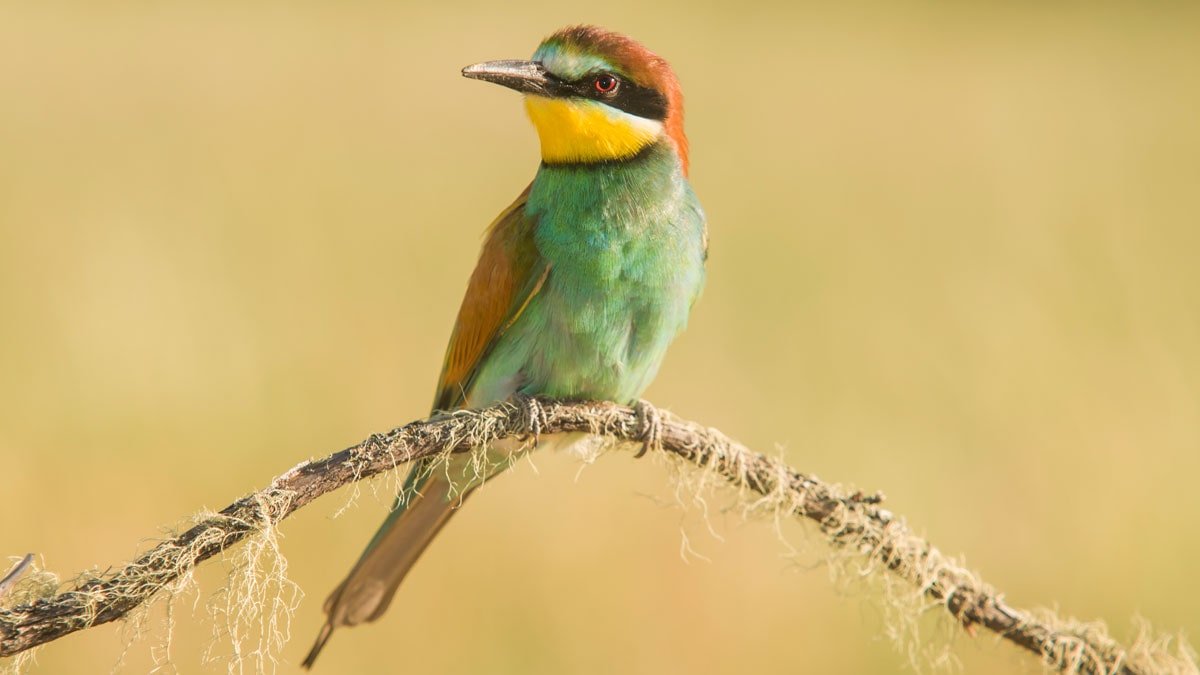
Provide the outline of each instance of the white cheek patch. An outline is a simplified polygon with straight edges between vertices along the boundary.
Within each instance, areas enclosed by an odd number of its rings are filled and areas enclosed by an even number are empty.
[[[586,105],[593,105],[602,111],[616,124],[626,125],[638,133],[654,137],[662,133],[664,127],[661,121],[640,117],[597,101],[585,101]]]

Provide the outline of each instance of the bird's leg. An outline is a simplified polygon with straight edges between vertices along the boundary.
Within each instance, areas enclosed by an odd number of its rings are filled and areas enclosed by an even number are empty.
[[[639,400],[634,407],[639,427],[640,438],[643,444],[634,457],[641,458],[652,448],[661,450],[662,418],[660,411],[646,400]]]
[[[541,430],[547,418],[545,411],[537,398],[523,393],[518,392],[513,394],[512,399],[514,403],[522,412],[522,420],[532,438],[535,448],[538,444]]]

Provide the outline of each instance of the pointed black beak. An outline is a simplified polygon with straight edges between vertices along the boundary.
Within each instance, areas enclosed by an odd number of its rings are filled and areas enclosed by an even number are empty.
[[[463,76],[499,84],[522,93],[543,96],[554,96],[558,88],[556,79],[552,77],[540,63],[520,60],[500,60],[475,64],[462,69]]]

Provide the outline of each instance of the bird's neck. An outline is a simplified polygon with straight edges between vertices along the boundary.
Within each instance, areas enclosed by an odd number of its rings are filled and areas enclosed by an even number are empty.
[[[543,162],[532,184],[526,211],[547,226],[564,229],[564,235],[573,230],[582,236],[582,231],[590,228],[611,229],[637,229],[676,209],[690,192],[679,157],[669,139],[661,137],[629,158],[599,162],[562,164]]]

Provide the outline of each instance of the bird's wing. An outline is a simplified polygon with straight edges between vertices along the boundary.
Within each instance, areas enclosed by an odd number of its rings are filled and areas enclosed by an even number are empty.
[[[434,410],[448,410],[463,406],[474,379],[486,357],[498,340],[517,319],[533,297],[540,291],[550,271],[549,266],[537,250],[533,237],[533,220],[524,212],[529,193],[528,186],[510,206],[501,213],[488,229],[478,263],[470,279],[447,350],[433,406]]]

